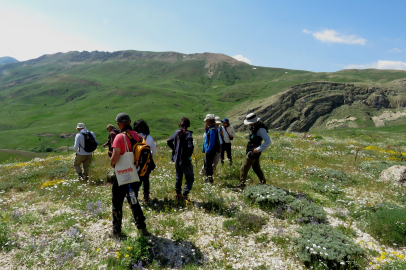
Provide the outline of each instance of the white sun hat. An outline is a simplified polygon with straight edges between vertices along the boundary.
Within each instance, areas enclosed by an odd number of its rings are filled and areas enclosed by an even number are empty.
[[[209,120],[215,120],[215,115],[213,114],[207,114],[205,119],[204,120],[204,121]]]
[[[257,117],[255,113],[250,113],[245,117],[244,122],[245,125],[253,124],[259,121],[260,119],[261,118]]]
[[[85,124],[83,123],[78,123],[76,128],[79,129],[77,128],[86,129]]]
[[[218,116],[215,117],[215,121],[217,124],[221,124],[222,122],[220,117]]]

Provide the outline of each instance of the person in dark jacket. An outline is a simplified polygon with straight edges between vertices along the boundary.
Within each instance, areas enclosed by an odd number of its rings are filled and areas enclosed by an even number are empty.
[[[137,132],[140,135],[146,140],[146,142],[150,147],[151,154],[152,156],[156,154],[156,145],[151,135],[150,136],[150,131],[148,126],[146,122],[144,120],[140,119],[141,120],[138,120],[134,123],[133,130]],[[149,180],[150,171],[148,171],[144,176],[140,176],[140,180],[143,184],[143,191],[144,199],[145,203],[149,203],[151,202],[150,195],[150,178]]]
[[[191,190],[193,186],[194,181],[194,177],[193,166],[191,161],[191,157],[193,153],[194,149],[192,131],[187,130],[188,127],[190,127],[190,121],[187,117],[182,117],[179,125],[179,129],[174,132],[171,137],[167,140],[167,144],[172,150],[172,155],[171,159],[175,164],[176,173],[175,186],[176,196],[178,200],[188,200],[188,195]],[[186,182],[182,194],[182,185],[183,175],[185,175]]]
[[[264,151],[270,146],[271,142],[270,138],[268,134],[268,129],[266,125],[262,122],[261,122],[259,117],[257,117],[255,113],[249,113],[244,120],[244,124],[250,126],[250,130],[249,141],[247,145],[246,154],[245,160],[244,160],[240,170],[240,184],[238,188],[232,189],[235,191],[240,191],[244,189],[246,185],[246,182],[249,169],[252,167],[259,179],[261,184],[266,184],[266,180],[263,172],[260,167],[260,157],[263,151]]]
[[[109,149],[108,151],[108,155],[111,159],[112,151],[113,151],[112,146],[114,140],[116,136],[116,135],[120,133],[121,132],[112,125],[110,123],[107,127],[107,131],[109,132],[108,141],[101,146],[106,147],[107,145]]]

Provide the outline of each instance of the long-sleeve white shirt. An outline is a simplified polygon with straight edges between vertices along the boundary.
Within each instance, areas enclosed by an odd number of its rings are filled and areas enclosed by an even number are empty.
[[[146,135],[142,133],[137,133],[140,135],[145,138],[146,138],[146,142],[150,147],[152,157],[153,156],[155,155],[157,150],[156,145],[151,135],[146,136]]]
[[[233,126],[230,125],[226,127],[224,126],[222,126],[224,141],[226,143],[231,143],[231,141],[229,137],[230,136],[235,137],[235,132]]]
[[[75,142],[73,148],[74,151],[77,151],[77,154],[82,155],[92,155],[93,152],[86,152],[83,148],[85,145],[84,135],[83,134],[88,132],[88,130],[86,129],[81,129],[79,133],[76,134],[75,138]],[[96,138],[95,134],[91,131],[90,132],[95,139],[96,141]]]
[[[262,152],[266,150],[270,145],[271,144],[271,140],[265,128],[261,128],[257,131],[257,135],[261,137],[264,141],[260,146],[256,148],[258,152]]]

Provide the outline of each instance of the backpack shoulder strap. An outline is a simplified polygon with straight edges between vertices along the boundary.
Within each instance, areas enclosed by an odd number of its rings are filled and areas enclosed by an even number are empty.
[[[129,139],[131,143],[132,149],[134,149],[134,146],[139,142],[133,138],[129,132],[125,131],[122,133],[125,134]]]

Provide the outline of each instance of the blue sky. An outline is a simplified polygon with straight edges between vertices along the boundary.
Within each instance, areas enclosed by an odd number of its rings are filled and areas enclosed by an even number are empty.
[[[246,1],[232,0],[203,1],[157,0],[140,1],[136,0],[97,1],[75,0],[64,1],[46,0],[0,0],[0,56],[10,56],[22,61],[57,52],[92,50],[107,51],[129,50],[152,51],[174,51],[188,54],[208,52],[225,54],[257,66],[276,67],[301,70],[333,72],[346,68],[381,68],[406,70],[406,30],[405,1],[361,0],[285,1],[259,0]]]

